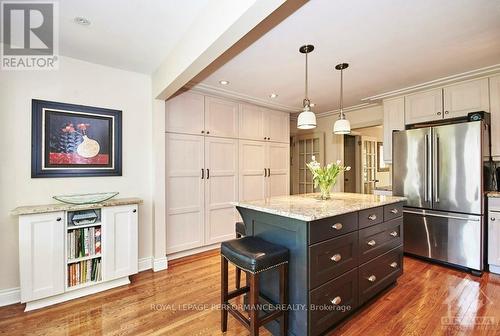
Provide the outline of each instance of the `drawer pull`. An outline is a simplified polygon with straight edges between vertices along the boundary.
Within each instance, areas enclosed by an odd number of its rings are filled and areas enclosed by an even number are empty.
[[[376,245],[376,241],[375,240],[371,240],[366,243],[370,246],[375,246]]]
[[[398,235],[397,231],[393,231],[389,234],[393,237],[397,237]]]
[[[491,217],[490,219],[491,221],[495,221],[497,219],[495,217]]]
[[[368,277],[367,280],[371,282],[375,282],[377,279],[375,275],[372,275]]]
[[[330,301],[333,305],[339,305],[342,301],[340,297],[338,296],[336,297]]]
[[[397,214],[399,212],[398,209],[394,208],[395,209],[391,209],[390,212],[393,214]]]
[[[398,266],[397,262],[392,262],[390,265],[391,268],[397,268]]]
[[[341,223],[337,223],[333,225],[330,227],[336,230],[340,230],[344,227],[343,226]]]
[[[368,219],[373,221],[377,219],[377,215],[376,214],[372,214],[368,216]]]
[[[330,259],[335,262],[336,262],[340,261],[342,257],[341,256],[340,254],[337,254],[333,255]]]

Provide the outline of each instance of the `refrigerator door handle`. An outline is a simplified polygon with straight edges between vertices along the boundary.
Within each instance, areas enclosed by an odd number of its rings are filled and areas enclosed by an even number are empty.
[[[468,215],[463,217],[459,216],[439,214],[437,213],[433,213],[422,211],[418,211],[406,210],[406,209],[402,212],[405,213],[414,214],[424,216],[438,217],[445,218],[461,220],[474,221],[480,222],[480,217],[478,216],[470,216]]]
[[[429,168],[428,170],[429,162],[429,134],[425,134],[425,154],[424,163],[425,167],[424,174],[424,201],[427,202],[429,201]]]
[[[440,150],[439,141],[439,136],[436,132],[434,135],[433,162],[433,184],[434,188],[433,192],[434,196],[434,202],[438,203],[440,202],[439,195],[439,172],[440,174],[439,155]]]

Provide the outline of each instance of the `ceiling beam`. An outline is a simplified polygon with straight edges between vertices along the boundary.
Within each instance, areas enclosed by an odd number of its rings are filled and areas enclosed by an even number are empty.
[[[211,1],[181,40],[153,74],[152,79],[153,96],[159,99],[166,100],[227,50],[285,2],[285,0],[219,0]]]

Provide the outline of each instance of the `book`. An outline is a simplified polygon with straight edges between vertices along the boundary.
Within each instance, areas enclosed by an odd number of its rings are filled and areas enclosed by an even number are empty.
[[[95,253],[97,254],[101,253],[101,227],[97,227],[95,231]]]

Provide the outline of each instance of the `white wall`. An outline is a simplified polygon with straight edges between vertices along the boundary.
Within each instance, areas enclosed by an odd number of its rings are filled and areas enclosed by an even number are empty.
[[[139,258],[152,256],[152,157],[152,107],[151,78],[145,75],[116,69],[69,58],[61,57],[59,71],[0,71],[0,78],[0,169],[0,289],[19,287],[18,252],[18,230],[17,217],[10,216],[9,211],[20,205],[51,203],[53,195],[86,192],[120,191],[119,197],[141,197],[145,203],[140,207],[139,228]],[[31,179],[31,99],[40,99],[123,110],[123,176],[118,177],[51,178]]]

